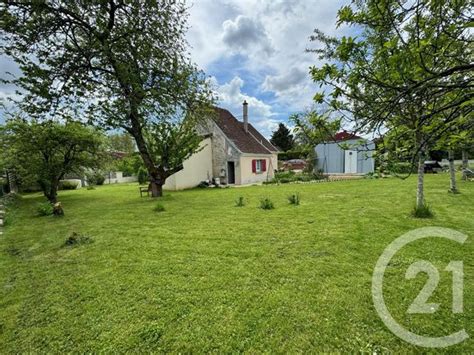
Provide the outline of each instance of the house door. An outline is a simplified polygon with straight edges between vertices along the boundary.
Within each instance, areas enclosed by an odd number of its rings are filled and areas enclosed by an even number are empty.
[[[357,173],[357,151],[349,150],[345,150],[345,167],[344,172],[347,173]]]
[[[230,162],[227,162],[227,183],[230,184],[235,184],[235,164],[236,163],[228,161]]]

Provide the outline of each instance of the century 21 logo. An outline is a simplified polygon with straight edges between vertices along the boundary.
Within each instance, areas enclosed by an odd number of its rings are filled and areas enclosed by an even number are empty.
[[[375,308],[383,322],[395,335],[412,344],[425,347],[440,348],[457,344],[470,337],[464,329],[442,337],[429,337],[416,334],[404,328],[393,318],[385,304],[383,294],[383,281],[385,270],[393,256],[406,245],[417,240],[428,238],[444,238],[462,244],[467,240],[466,235],[451,229],[436,227],[426,227],[411,231],[394,240],[384,251],[378,260],[372,278],[372,295]],[[429,298],[437,287],[440,279],[439,271],[432,263],[422,260],[411,264],[404,275],[408,279],[413,279],[421,272],[427,273],[429,279],[408,309],[407,313],[422,313],[427,314],[436,312],[440,304],[427,302]],[[451,261],[445,269],[453,274],[452,293],[452,313],[463,313],[463,261]]]

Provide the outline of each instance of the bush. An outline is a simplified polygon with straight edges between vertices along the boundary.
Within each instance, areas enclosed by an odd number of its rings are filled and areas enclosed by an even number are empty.
[[[417,171],[417,166],[409,162],[396,162],[398,163],[394,163],[389,167],[389,171],[392,173],[399,174],[403,174],[416,173]]]
[[[163,212],[165,211],[165,207],[162,205],[163,204],[157,203],[154,208],[154,211],[158,213]]]
[[[300,196],[297,192],[296,194],[293,194],[288,197],[288,200],[290,204],[295,205],[299,205],[300,203]]]
[[[278,160],[283,161],[294,159],[306,159],[308,154],[307,152],[303,151],[290,151],[286,152],[278,153]]]
[[[281,178],[283,179],[279,179],[278,181],[283,184],[289,183],[294,180],[287,178]]]
[[[434,214],[432,211],[430,206],[425,204],[425,205],[419,207],[417,206],[414,207],[411,213],[412,217],[417,218],[431,218],[435,215]]]
[[[103,185],[105,181],[105,175],[100,172],[94,172],[87,175],[87,181],[89,185]]]
[[[93,240],[91,237],[79,234],[75,232],[74,232],[64,241],[64,246],[71,247],[85,244],[89,244],[93,242]]]
[[[245,206],[245,201],[244,197],[240,196],[236,201],[235,206],[237,207],[241,207]]]
[[[148,181],[148,172],[144,168],[140,167],[137,172],[137,176],[139,184],[142,185],[146,184]]]
[[[87,185],[87,190],[95,190],[94,186],[90,185],[88,187]]]
[[[61,181],[59,185],[59,190],[73,190],[77,189],[78,185],[78,183],[73,181]]]
[[[263,198],[265,199],[261,199],[260,204],[260,208],[265,210],[269,210],[274,209],[274,205],[272,201],[268,198]]]
[[[53,206],[51,203],[47,202],[39,204],[38,204],[37,208],[37,212],[39,216],[49,216],[53,214]]]

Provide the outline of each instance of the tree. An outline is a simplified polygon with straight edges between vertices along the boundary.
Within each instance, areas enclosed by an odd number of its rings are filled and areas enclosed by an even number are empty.
[[[285,152],[291,150],[294,146],[294,141],[293,136],[290,131],[285,125],[284,123],[279,123],[278,128],[277,130],[273,132],[270,141],[272,144],[280,149]]]
[[[307,163],[308,161],[307,170],[312,172],[314,169],[314,165],[316,158],[315,147],[322,142],[332,140],[335,134],[340,128],[340,120],[336,119],[331,119],[323,114],[319,114],[316,110],[311,110],[304,113],[294,114],[289,118],[295,124],[295,129],[294,129],[297,139],[307,156]]]
[[[47,199],[52,203],[57,203],[57,193],[60,181],[67,174],[74,173],[83,174],[85,169],[99,167],[105,154],[104,147],[104,137],[95,130],[76,122],[68,122],[64,124],[52,121],[39,122],[33,121],[29,122],[21,119],[15,119],[7,122],[0,130],[0,145],[2,158],[7,166],[15,169],[16,174],[20,176],[23,181],[37,182]]]
[[[139,2],[117,0],[101,1],[58,0],[54,1],[12,1],[4,2],[1,9],[2,21],[0,27],[2,31],[1,48],[17,62],[23,72],[23,76],[12,81],[26,93],[19,104],[22,110],[34,117],[54,115],[54,117],[69,116],[73,114],[86,115],[90,121],[101,126],[123,129],[132,136],[149,175],[153,196],[160,196],[160,185],[166,179],[164,175],[179,171],[179,167],[169,171],[159,156],[153,155],[145,137],[147,130],[152,129],[154,123],[172,122],[176,125],[182,124],[186,117],[208,119],[214,97],[204,75],[188,58],[185,36],[187,16],[187,9],[183,1],[162,0]]]
[[[473,90],[474,80],[472,73],[474,66],[472,52],[472,37],[470,33],[469,2],[464,0],[454,2],[418,0],[414,2],[368,0],[364,2],[356,2],[339,10],[337,22],[358,27],[358,37],[330,38],[317,29],[311,40],[323,44],[322,48],[314,50],[325,63],[321,68],[314,67],[311,71],[314,81],[324,87],[323,91],[315,95],[316,102],[328,105],[330,111],[337,112],[355,125],[357,131],[371,133],[378,131],[398,142],[394,146],[403,145],[403,150],[413,163],[418,165],[417,208],[424,207],[424,160],[428,151],[449,128],[458,124],[458,118],[472,111]]]
[[[165,122],[154,123],[149,127],[145,133],[145,140],[150,152],[154,157],[162,163],[158,166],[159,172],[160,180],[157,180],[158,194],[161,197],[163,186],[167,178],[176,172],[182,170],[184,161],[189,158],[192,154],[197,152],[202,148],[200,144],[204,137],[196,131],[194,122],[190,116],[181,123]]]
[[[108,135],[108,144],[112,152],[122,152],[128,155],[132,155],[135,151],[135,144],[132,136],[127,133],[119,133],[113,134]]]

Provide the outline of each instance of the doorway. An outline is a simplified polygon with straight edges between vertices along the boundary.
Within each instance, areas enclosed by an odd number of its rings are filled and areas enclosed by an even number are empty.
[[[235,164],[236,163],[228,161],[230,162],[227,162],[227,183],[230,184],[235,184]]]
[[[351,150],[346,150],[345,153],[345,167],[344,172],[347,173],[357,173],[357,151]]]

